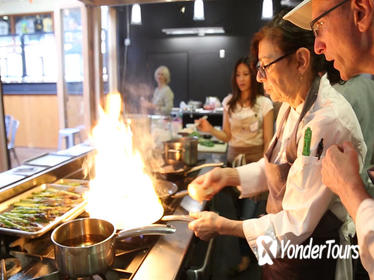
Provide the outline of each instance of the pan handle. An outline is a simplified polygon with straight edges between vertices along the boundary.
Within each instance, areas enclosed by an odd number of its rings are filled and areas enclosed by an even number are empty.
[[[156,224],[152,224],[152,225],[136,228],[127,230],[123,230],[119,232],[117,237],[116,238],[117,240],[121,240],[126,238],[131,237],[142,235],[163,235],[175,233],[176,229],[171,225]]]
[[[225,164],[223,162],[220,162],[216,163],[207,163],[193,167],[184,173],[186,174],[186,175],[190,173],[201,169],[207,167],[221,167]]]
[[[179,221],[190,222],[196,219],[188,215],[166,215],[161,218],[162,221]]]
[[[183,190],[181,191],[180,191],[172,195],[171,194],[171,198],[175,199],[182,198],[188,195],[188,190]]]

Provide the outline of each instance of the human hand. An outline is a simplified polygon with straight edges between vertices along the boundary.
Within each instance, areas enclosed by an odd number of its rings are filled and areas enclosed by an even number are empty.
[[[199,176],[188,185],[188,192],[191,197],[196,200],[199,201],[209,200],[226,185],[226,179],[224,173],[225,168],[214,168],[214,169],[204,174]]]
[[[213,129],[213,127],[206,118],[207,117],[203,117],[195,121],[195,124],[197,129],[200,131],[204,132],[211,133]]]
[[[325,156],[322,160],[322,168],[321,172],[322,176],[322,182],[335,193],[340,196],[348,192],[346,188],[357,186],[357,185],[361,184],[361,178],[359,173],[359,169],[358,154],[351,142],[345,142],[340,145],[334,145],[330,147],[327,151]]]
[[[188,228],[193,231],[194,231],[195,236],[196,236],[203,240],[207,241],[209,240],[216,235],[217,235],[217,226],[218,222],[221,217],[217,214],[213,212],[207,211],[202,211],[204,212],[200,212],[190,213],[191,218],[192,217],[196,219],[188,224]]]

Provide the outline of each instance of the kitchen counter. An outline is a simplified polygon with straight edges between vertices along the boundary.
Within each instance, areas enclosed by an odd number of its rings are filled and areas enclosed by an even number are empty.
[[[176,234],[161,236],[157,242],[152,248],[141,266],[133,278],[134,280],[155,279],[171,280],[176,278],[193,236],[193,232],[188,229],[187,222],[173,221],[174,222],[168,222],[176,228]],[[181,205],[186,206],[184,208],[180,206],[177,208],[174,214],[181,215],[179,214],[185,215],[189,213],[184,209],[188,208],[192,211],[200,211],[203,209],[204,205],[193,200],[188,196],[183,199]]]

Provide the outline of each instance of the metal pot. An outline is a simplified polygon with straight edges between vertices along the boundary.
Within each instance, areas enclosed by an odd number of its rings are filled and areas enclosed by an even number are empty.
[[[197,163],[198,153],[198,139],[193,137],[181,137],[164,142],[164,148],[165,160],[168,164],[172,164],[176,162],[180,161],[187,165],[194,165]]]
[[[154,235],[174,233],[176,229],[169,225],[165,225],[155,224],[143,227],[121,231],[117,234],[113,224],[105,220],[89,218],[84,218],[71,221],[61,225],[54,230],[51,235],[51,239],[54,245],[56,263],[59,271],[63,274],[73,278],[103,273],[113,264],[115,255],[114,245],[116,240],[141,235]]]

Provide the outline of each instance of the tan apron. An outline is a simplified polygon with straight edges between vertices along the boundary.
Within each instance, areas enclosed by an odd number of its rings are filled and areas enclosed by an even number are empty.
[[[287,163],[277,164],[271,162],[273,151],[283,130],[290,111],[290,106],[286,111],[278,128],[275,139],[270,146],[264,156],[265,160],[265,171],[267,179],[269,192],[266,209],[268,213],[277,213],[282,211],[282,203],[286,188],[286,183],[289,170],[297,157],[297,134],[299,123],[312,106],[317,98],[320,80],[319,78],[314,81],[306,99],[303,109],[292,133],[286,148]],[[280,279],[334,279],[335,272],[336,260],[332,259],[326,259],[311,260],[305,260],[282,258],[284,259],[274,259],[272,265],[263,265],[263,279],[275,280]],[[303,244],[308,244],[311,237],[313,237],[313,244],[325,244],[325,241],[334,239],[339,245],[339,236],[338,232],[341,222],[331,211],[327,211],[320,221],[313,233]]]
[[[230,124],[231,128],[231,133],[237,135],[245,139],[251,139],[257,136],[261,124],[258,117],[259,113],[256,106],[252,109],[255,113],[255,114],[237,121]],[[255,162],[263,157],[264,149],[263,145],[243,147],[237,147],[229,144],[227,155],[227,160],[230,166],[236,157],[241,154],[245,155],[245,159],[246,163]]]
[[[228,147],[227,156],[227,160],[230,165],[232,164],[234,160],[238,155],[243,154],[245,157],[245,162],[248,163],[255,162],[262,158],[264,153],[264,147],[265,146],[261,145],[260,146],[244,147],[234,147],[230,146]]]

